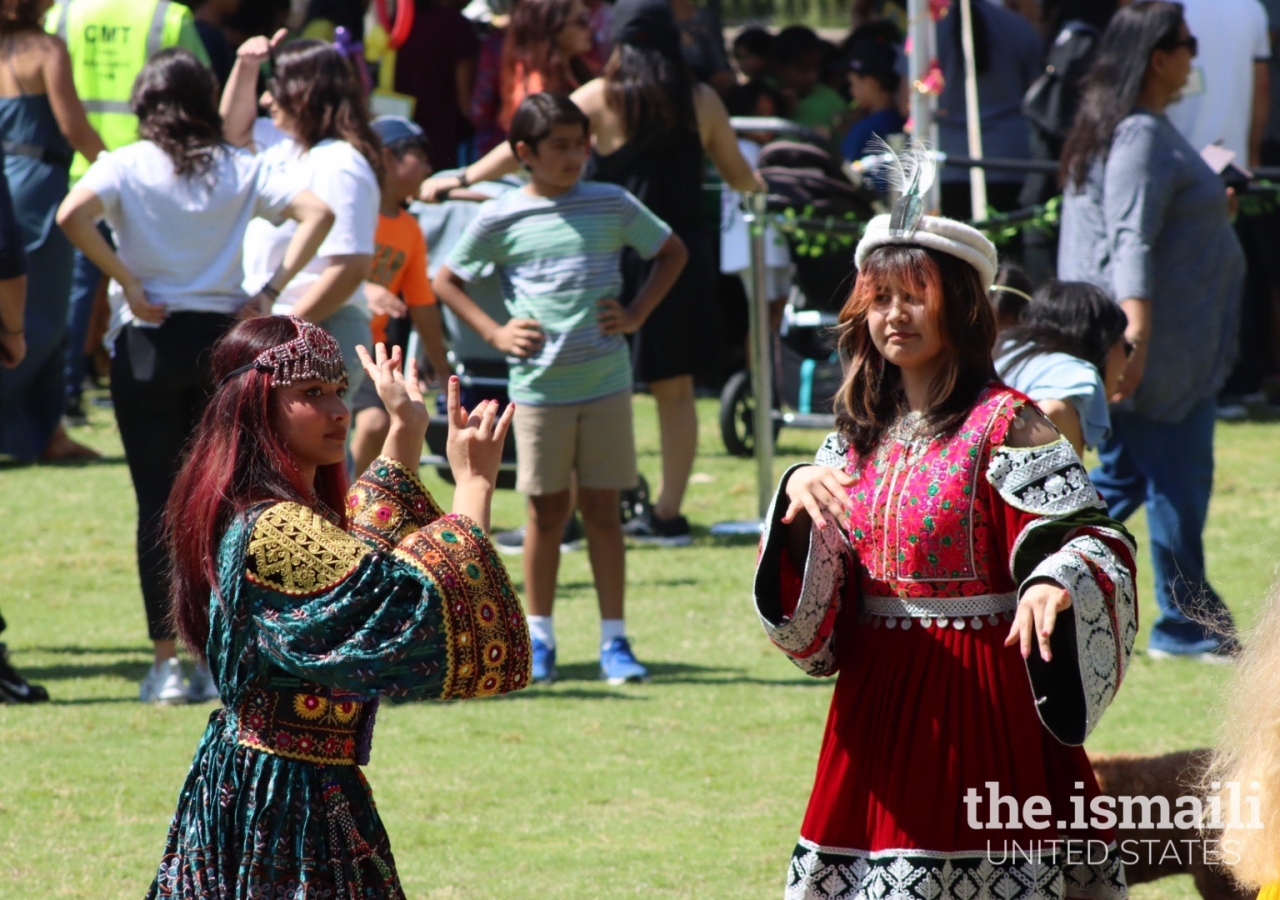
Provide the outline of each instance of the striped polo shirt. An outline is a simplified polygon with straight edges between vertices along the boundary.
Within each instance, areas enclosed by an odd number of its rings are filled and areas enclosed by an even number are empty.
[[[486,203],[451,253],[446,265],[464,281],[472,281],[496,265],[508,310],[513,318],[532,318],[540,323],[546,339],[541,350],[529,359],[508,358],[510,375],[509,394],[517,403],[537,405],[580,403],[631,389],[630,355],[624,335],[602,335],[597,320],[600,301],[619,298],[623,285],[620,264],[622,248],[633,247],[645,260],[654,257],[671,233],[670,228],[627,191],[615,185],[583,181],[557,197],[537,197],[520,188]]]

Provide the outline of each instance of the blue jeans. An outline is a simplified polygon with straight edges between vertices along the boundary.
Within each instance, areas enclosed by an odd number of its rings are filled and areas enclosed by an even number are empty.
[[[1149,648],[1177,654],[1192,654],[1215,650],[1235,632],[1231,613],[1207,581],[1202,537],[1212,488],[1214,460],[1213,449],[1216,402],[1212,397],[1199,402],[1181,422],[1159,422],[1138,414],[1112,411],[1112,435],[1099,451],[1101,466],[1090,475],[1115,518],[1123,522],[1142,505],[1146,505],[1158,615],[1152,629]]]
[[[74,256],[71,292],[67,316],[67,334],[65,376],[66,409],[76,409],[81,405],[82,387],[86,372],[84,347],[97,292],[103,276],[103,272],[77,249]],[[114,248],[114,240],[108,228],[100,223],[98,229]]]

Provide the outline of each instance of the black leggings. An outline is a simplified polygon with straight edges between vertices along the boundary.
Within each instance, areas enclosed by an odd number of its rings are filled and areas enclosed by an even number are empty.
[[[234,324],[233,318],[217,313],[172,312],[160,328],[126,326],[116,339],[111,367],[111,394],[138,505],[137,554],[140,580],[151,640],[169,640],[176,636],[168,619],[170,609],[168,563],[163,533],[163,514],[188,441],[213,391],[209,370],[211,347]]]

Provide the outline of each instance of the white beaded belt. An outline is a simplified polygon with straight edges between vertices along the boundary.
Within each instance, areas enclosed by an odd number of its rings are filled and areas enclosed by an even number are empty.
[[[935,622],[940,627],[952,627],[958,629],[969,627],[980,629],[985,624],[997,625],[1002,618],[1007,622],[1012,621],[1018,598],[1017,592],[948,598],[910,598],[867,596],[861,597],[861,610],[863,621],[869,620],[874,627],[909,628],[912,619],[918,619],[923,627],[931,627]]]

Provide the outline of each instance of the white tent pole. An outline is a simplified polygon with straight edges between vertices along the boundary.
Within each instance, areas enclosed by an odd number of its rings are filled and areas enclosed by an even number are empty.
[[[966,119],[969,155],[974,160],[984,159],[983,151],[973,31],[973,17],[972,0],[960,0],[962,50],[964,58]],[[987,217],[987,189],[985,171],[977,166],[970,169],[972,216],[973,221],[984,221]]]

